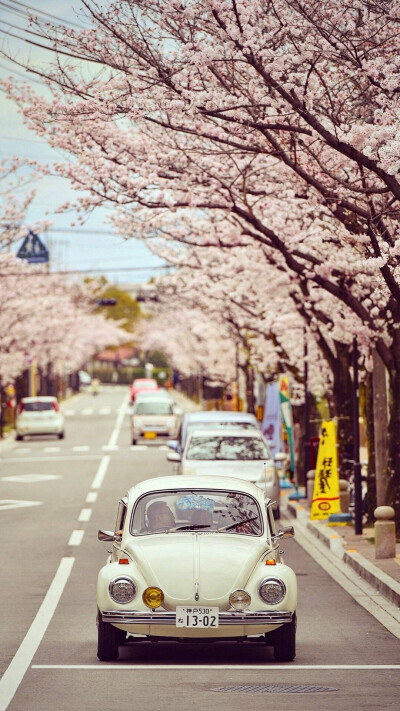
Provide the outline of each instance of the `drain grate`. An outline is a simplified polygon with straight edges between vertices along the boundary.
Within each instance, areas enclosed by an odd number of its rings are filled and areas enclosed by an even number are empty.
[[[305,685],[273,684],[245,684],[241,685],[215,687],[210,691],[226,693],[313,693],[339,691],[338,689],[330,687]]]

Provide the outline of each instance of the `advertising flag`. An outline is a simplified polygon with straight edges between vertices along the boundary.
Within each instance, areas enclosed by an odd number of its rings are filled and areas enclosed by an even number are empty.
[[[313,497],[310,516],[311,520],[327,519],[331,514],[340,512],[339,484],[339,477],[337,463],[337,456],[335,422],[331,421],[324,421],[322,424],[315,475]]]
[[[267,440],[273,452],[272,451],[273,456],[283,451],[283,447],[281,437],[281,431],[282,427],[279,394],[279,384],[276,382],[268,385],[266,391],[264,415],[262,423],[262,432]]]
[[[289,382],[287,376],[281,376],[279,382],[279,391],[280,405],[282,417],[286,430],[288,438],[290,457],[290,471],[293,475],[295,468],[295,456],[294,449],[293,426],[292,408],[289,396]]]

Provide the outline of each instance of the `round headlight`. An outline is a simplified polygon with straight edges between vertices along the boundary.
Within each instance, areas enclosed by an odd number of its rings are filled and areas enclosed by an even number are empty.
[[[231,593],[229,600],[230,604],[234,609],[239,610],[243,610],[247,609],[250,605],[251,601],[251,596],[245,591],[240,589]]]
[[[132,579],[127,577],[118,577],[110,582],[109,587],[109,592],[110,596],[115,602],[123,604],[128,603],[135,597],[136,593],[136,586]]]
[[[164,595],[161,589],[157,587],[148,587],[143,593],[142,598],[145,605],[151,609],[160,607],[164,600]]]
[[[286,593],[286,587],[284,583],[280,580],[276,578],[270,578],[262,581],[259,587],[259,594],[263,601],[269,604],[277,604],[281,602],[284,597]]]

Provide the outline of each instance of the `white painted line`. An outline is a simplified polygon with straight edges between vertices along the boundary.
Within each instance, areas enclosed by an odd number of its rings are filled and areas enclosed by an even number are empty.
[[[61,450],[61,447],[44,447],[43,450],[45,452],[53,453],[62,451]]]
[[[124,399],[123,404],[122,402],[121,410],[118,414],[116,424],[108,443],[108,447],[114,447],[117,443],[118,438],[121,427],[124,419],[126,406],[129,400],[129,392]]]
[[[81,544],[84,535],[84,531],[82,530],[74,530],[71,535],[69,540],[68,543],[69,546],[77,546]]]
[[[86,446],[88,445],[84,446],[75,446],[73,447],[73,451],[80,452],[88,451],[90,450],[90,446]]]
[[[99,489],[103,482],[110,460],[110,455],[105,455],[107,456],[102,457],[101,461],[91,487],[93,489]]]
[[[36,501],[31,501],[4,499],[6,500],[0,500],[0,511],[20,508],[27,507],[31,507],[40,505],[44,502]]]
[[[24,639],[2,678],[0,682],[0,710],[5,711],[12,700],[38,648],[56,609],[73,566],[75,558],[61,558],[59,567],[43,601]]]
[[[59,456],[39,457],[19,458],[15,459],[9,458],[0,459],[0,464],[4,464],[26,462],[38,462],[61,461],[77,461],[92,460],[101,458],[101,454],[92,455],[76,456],[71,455],[69,456]]]
[[[70,416],[74,416],[75,414],[75,410],[65,410],[64,413],[64,415],[70,417]]]
[[[84,415],[89,415],[93,414],[93,409],[91,408],[92,409],[88,408],[90,409],[83,409],[81,414]]]
[[[111,408],[107,407],[109,408],[101,408],[99,412],[100,415],[106,415],[110,414],[111,410]]]
[[[30,447],[15,447],[13,451],[17,453],[28,453],[32,451]]]
[[[274,673],[277,670],[297,671],[298,670],[331,670],[386,671],[400,670],[400,665],[370,665],[366,664],[352,665],[328,665],[299,665],[291,663],[278,665],[272,661],[268,664],[238,665],[233,664],[229,665],[204,665],[200,664],[196,665],[188,665],[166,664],[162,665],[140,664],[104,664],[100,663],[91,665],[32,665],[31,669],[60,669],[107,670],[123,670],[132,671],[132,669],[149,670],[161,670],[170,671],[171,669],[188,670],[204,669],[211,670],[234,670],[238,669],[245,670],[269,670]]]
[[[62,479],[60,475],[31,474],[21,474],[23,475],[18,475],[2,477],[2,481],[7,481],[21,483],[35,483],[41,481],[46,481]]]
[[[148,449],[147,445],[132,445],[130,448],[130,450],[137,451],[143,451]]]
[[[86,503],[95,503],[97,500],[98,495],[97,492],[89,492],[86,498]]]
[[[119,446],[117,445],[103,445],[102,448],[103,451],[115,451],[119,450]]]
[[[81,522],[88,522],[90,519],[92,513],[92,509],[88,508],[83,508],[85,509],[82,509],[78,518],[78,521]]]

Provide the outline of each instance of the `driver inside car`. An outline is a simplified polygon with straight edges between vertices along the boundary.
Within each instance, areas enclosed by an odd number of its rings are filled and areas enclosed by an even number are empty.
[[[147,527],[149,531],[156,531],[170,528],[176,526],[176,522],[172,512],[165,502],[159,502],[155,502],[150,505],[147,510],[147,516],[148,522]]]

